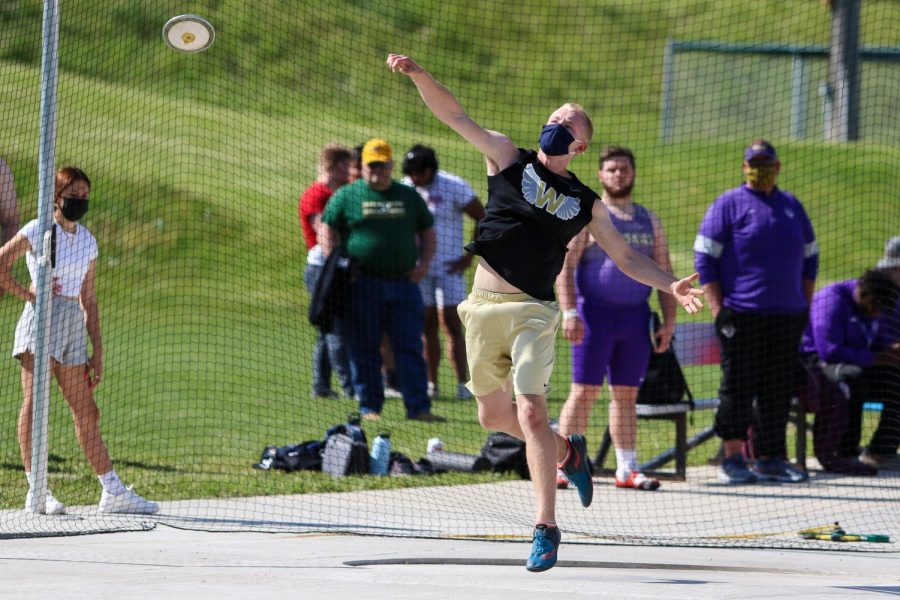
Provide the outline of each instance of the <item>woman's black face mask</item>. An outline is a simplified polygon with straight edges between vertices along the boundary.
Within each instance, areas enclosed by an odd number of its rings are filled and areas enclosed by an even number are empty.
[[[88,199],[73,197],[65,197],[62,202],[61,211],[63,217],[70,221],[75,222],[80,220],[88,210]]]

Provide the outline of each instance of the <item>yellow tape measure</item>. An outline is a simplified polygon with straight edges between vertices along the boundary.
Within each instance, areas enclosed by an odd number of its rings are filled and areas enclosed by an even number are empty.
[[[887,543],[891,541],[889,535],[881,534],[866,534],[848,533],[841,528],[837,521],[833,525],[816,527],[798,532],[799,535],[805,539],[811,539],[827,541],[852,542],[868,542]]]

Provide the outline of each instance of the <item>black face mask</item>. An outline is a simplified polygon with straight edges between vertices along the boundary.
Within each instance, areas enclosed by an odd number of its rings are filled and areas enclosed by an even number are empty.
[[[88,209],[88,200],[74,197],[64,197],[61,208],[61,212],[64,218],[70,221],[74,222],[78,221],[84,216]]]

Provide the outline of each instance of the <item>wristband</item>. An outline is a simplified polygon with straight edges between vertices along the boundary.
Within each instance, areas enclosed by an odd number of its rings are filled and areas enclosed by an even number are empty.
[[[567,309],[562,311],[562,316],[563,320],[567,320],[579,317],[578,309]]]

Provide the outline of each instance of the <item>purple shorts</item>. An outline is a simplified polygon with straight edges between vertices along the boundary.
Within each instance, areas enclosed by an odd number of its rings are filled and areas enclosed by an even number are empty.
[[[573,383],[588,385],[601,385],[607,375],[610,385],[638,387],[642,382],[652,351],[649,326],[650,314],[649,305],[643,304],[635,307],[613,308],[580,303],[578,308],[580,317],[585,326],[585,334],[582,344],[572,344]]]

